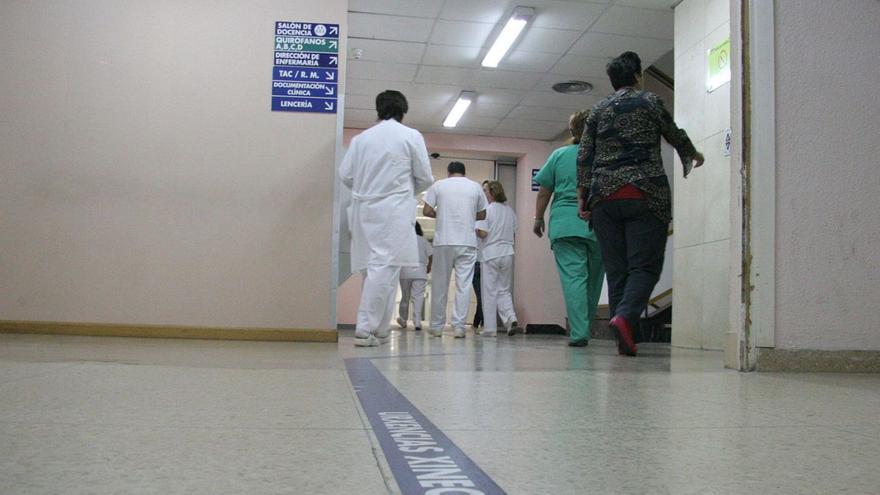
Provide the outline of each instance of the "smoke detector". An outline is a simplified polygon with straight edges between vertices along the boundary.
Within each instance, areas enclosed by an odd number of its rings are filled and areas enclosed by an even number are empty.
[[[552,89],[557,92],[565,94],[587,94],[593,91],[593,86],[590,82],[575,80],[570,80],[568,81],[560,82],[553,85]]]

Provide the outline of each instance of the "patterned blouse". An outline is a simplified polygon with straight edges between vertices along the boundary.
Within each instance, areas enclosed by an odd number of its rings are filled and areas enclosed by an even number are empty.
[[[578,174],[578,187],[584,187],[587,209],[591,211],[597,203],[627,184],[632,184],[645,194],[649,209],[665,222],[671,221],[671,196],[669,184],[662,162],[660,143],[661,135],[676,149],[683,163],[688,163],[697,154],[694,146],[684,130],[678,128],[661,100],[656,94],[627,87],[619,90],[596,104],[586,119],[584,133],[580,143],[577,160]]]

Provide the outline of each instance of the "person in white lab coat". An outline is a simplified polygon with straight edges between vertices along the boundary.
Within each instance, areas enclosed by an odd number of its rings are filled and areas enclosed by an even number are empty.
[[[406,98],[399,91],[387,90],[376,96],[376,108],[380,122],[353,138],[347,153],[339,167],[339,175],[344,184],[352,189],[352,203],[350,214],[352,271],[361,271],[364,275],[362,294],[357,316],[355,339],[355,346],[374,346],[388,341],[395,296],[401,267],[419,267],[418,243],[414,229],[417,202],[415,196],[433,183],[428,154],[422,134],[400,123],[408,110]]]
[[[502,184],[497,181],[490,181],[482,187],[489,202],[485,220],[478,222],[476,234],[481,240],[481,281],[482,303],[484,315],[484,327],[480,335],[486,337],[494,337],[497,333],[497,322],[496,311],[505,326],[508,335],[515,335],[518,325],[511,292],[514,255],[514,236],[516,228],[516,216],[512,208],[506,205],[506,197]]]
[[[471,286],[477,254],[476,220],[484,220],[488,204],[479,184],[465,177],[465,164],[454,160],[448,166],[448,178],[439,181],[429,188],[425,196],[424,216],[437,218],[433,244],[434,248],[430,327],[428,332],[433,336],[441,337],[446,321],[447,297],[451,272],[455,270],[456,292],[451,321],[456,338],[465,338],[465,323],[469,307]]]
[[[430,243],[424,238],[421,226],[417,220],[415,226],[419,250],[419,266],[402,268],[400,274],[401,299],[399,307],[397,322],[402,329],[406,327],[409,314],[409,304],[411,298],[413,305],[413,323],[416,331],[420,331],[422,323],[422,312],[427,282],[427,275],[431,273],[433,249]]]

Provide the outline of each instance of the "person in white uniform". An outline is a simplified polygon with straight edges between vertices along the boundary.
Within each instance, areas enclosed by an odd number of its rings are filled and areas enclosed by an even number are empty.
[[[355,338],[355,346],[373,346],[387,342],[401,267],[419,267],[418,243],[414,229],[417,201],[415,196],[433,183],[428,154],[422,134],[400,123],[408,110],[406,98],[399,91],[387,90],[376,96],[376,108],[380,122],[353,138],[345,157],[339,167],[339,175],[344,184],[352,189],[352,205],[350,210],[351,248],[351,262],[353,271],[361,271],[364,275],[362,294],[357,315]]]
[[[399,307],[397,322],[402,329],[406,327],[409,314],[409,304],[411,298],[413,305],[413,323],[416,331],[420,331],[422,323],[422,312],[427,282],[427,275],[432,271],[432,260],[433,250],[431,244],[424,238],[421,226],[416,220],[415,227],[419,251],[419,267],[402,267],[400,274],[401,299]]]
[[[514,255],[514,236],[516,228],[516,216],[512,208],[506,205],[506,197],[502,184],[497,181],[491,181],[484,185],[484,191],[489,203],[485,220],[477,222],[477,236],[481,239],[482,303],[484,315],[484,327],[479,335],[493,338],[497,333],[497,314],[505,326],[508,335],[515,335],[518,325],[511,292]]]
[[[448,165],[448,178],[439,181],[429,188],[425,196],[424,216],[436,218],[433,266],[430,335],[440,337],[446,323],[447,297],[451,273],[455,271],[456,289],[451,322],[456,338],[464,338],[474,266],[477,256],[477,239],[475,229],[475,221],[484,219],[488,204],[479,184],[465,177],[466,170],[463,163],[454,161]]]

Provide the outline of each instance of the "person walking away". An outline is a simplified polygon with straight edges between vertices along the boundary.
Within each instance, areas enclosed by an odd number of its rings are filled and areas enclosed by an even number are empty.
[[[578,347],[586,346],[591,338],[590,325],[594,321],[605,275],[599,244],[595,234],[584,219],[578,215],[577,182],[577,154],[587,112],[583,111],[572,114],[569,120],[569,129],[572,136],[570,144],[559,148],[552,153],[534,179],[540,186],[536,201],[533,231],[540,239],[545,233],[545,214],[548,203],[551,209],[548,236],[557,266],[565,302],[570,332],[569,346]]]
[[[440,337],[446,322],[447,298],[451,273],[455,271],[455,297],[451,321],[456,338],[464,338],[474,266],[477,256],[477,239],[475,231],[475,221],[485,219],[487,203],[479,184],[465,177],[466,169],[463,163],[454,160],[448,166],[448,178],[438,181],[425,193],[423,215],[436,219],[433,266],[430,335]]]
[[[399,91],[387,90],[376,96],[376,108],[380,122],[353,138],[339,169],[339,177],[352,191],[351,219],[350,217],[352,269],[364,273],[362,293],[357,315],[355,338],[355,346],[375,346],[388,341],[395,295],[401,267],[415,267],[419,265],[418,243],[414,229],[417,202],[415,196],[433,183],[428,155],[423,137],[419,132],[401,124],[408,109],[407,99]]]
[[[419,253],[419,267],[402,267],[400,274],[401,299],[399,307],[397,322],[402,329],[406,327],[409,314],[409,304],[411,298],[413,305],[413,323],[416,331],[420,331],[422,323],[422,312],[427,282],[427,276],[431,271],[433,249],[428,241],[424,237],[421,225],[416,220],[415,229],[417,237]]]
[[[484,328],[479,335],[486,337],[494,337],[497,333],[497,322],[499,315],[509,336],[514,335],[519,328],[512,298],[512,283],[514,255],[514,237],[516,229],[516,216],[512,208],[505,204],[506,197],[502,184],[497,181],[489,181],[484,187],[484,192],[489,203],[485,220],[477,222],[477,236],[483,240],[481,251],[481,262],[483,271],[482,286],[484,317]]]
[[[669,182],[663,167],[660,144],[661,135],[676,149],[683,165],[685,179],[692,168],[702,166],[705,158],[695,148],[685,131],[678,128],[658,96],[641,89],[642,78],[641,61],[636,53],[625,52],[608,63],[606,71],[615,92],[595,105],[586,120],[577,158],[579,209],[583,218],[589,219],[598,239],[606,268],[609,289],[610,327],[618,334],[618,353],[633,356],[637,354],[634,330],[662,271],[668,227],[671,217],[671,202]]]

